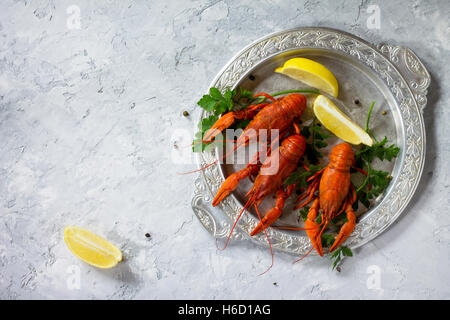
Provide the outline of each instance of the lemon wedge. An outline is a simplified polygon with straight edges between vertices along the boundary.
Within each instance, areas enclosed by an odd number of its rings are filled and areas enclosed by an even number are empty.
[[[114,267],[119,262],[122,260],[122,253],[118,248],[106,240],[88,230],[73,226],[69,226],[64,229],[64,241],[73,254],[85,262],[96,267],[106,269]]]
[[[373,141],[367,132],[366,132],[345,114],[325,96],[320,95],[315,99],[313,107],[314,114],[325,127],[339,138],[349,143],[356,145],[362,143],[369,146],[373,146]]]
[[[282,67],[275,69],[275,72],[289,76],[289,77],[302,82],[310,86],[318,89],[335,97],[338,97],[338,83],[334,75],[325,67],[321,64],[309,59],[303,58],[293,58],[286,61]]]

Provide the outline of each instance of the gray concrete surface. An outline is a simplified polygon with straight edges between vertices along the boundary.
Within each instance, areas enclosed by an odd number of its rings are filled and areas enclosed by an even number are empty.
[[[331,299],[411,299],[450,298],[450,237],[449,196],[450,116],[449,64],[450,60],[450,5],[448,1],[260,1],[103,1],[5,1],[0,7],[0,299],[49,298],[76,299],[182,299]],[[195,103],[224,64],[240,49],[263,35],[295,26],[328,26],[351,32],[373,43],[388,42],[409,46],[422,60],[433,77],[428,96],[429,103],[424,113],[427,133],[427,160],[419,188],[403,216],[381,236],[355,252],[355,257],[344,261],[341,272],[332,271],[329,264],[314,258],[294,265],[292,256],[276,253],[274,268],[264,276],[258,276],[270,263],[269,251],[250,245],[231,245],[224,251],[217,251],[215,242],[196,219],[190,207],[194,176],[180,176],[176,174],[181,168],[170,161],[172,131],[176,128],[193,128],[199,113]],[[109,239],[123,250],[125,261],[109,271],[96,269],[80,261],[69,252],[63,240],[63,228],[70,224],[86,227]],[[367,24],[371,4],[380,8],[380,29],[368,29]],[[181,115],[185,109],[192,114],[187,118]]]

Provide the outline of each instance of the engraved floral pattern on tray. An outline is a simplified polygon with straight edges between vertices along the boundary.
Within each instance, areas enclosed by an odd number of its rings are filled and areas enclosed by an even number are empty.
[[[422,113],[426,103],[426,91],[430,81],[430,77],[424,66],[411,50],[403,47],[381,45],[377,48],[354,36],[337,30],[322,28],[299,28],[277,33],[256,42],[242,51],[227,65],[211,85],[223,91],[229,87],[235,87],[243,75],[250,69],[266,58],[283,52],[300,48],[312,48],[332,50],[351,56],[370,68],[383,80],[395,98],[398,105],[404,126],[405,136],[401,168],[391,184],[390,190],[369,216],[361,219],[345,245],[354,248],[361,246],[377,236],[396,220],[411,198],[420,179],[425,157],[425,132]],[[241,205],[234,196],[228,196],[219,206],[222,214],[213,211],[211,204],[211,195],[216,193],[224,179],[219,164],[215,164],[202,171],[196,180],[192,208],[203,225],[215,238],[223,238],[228,236],[231,226],[230,222],[235,221],[242,209]],[[310,248],[310,243],[306,236],[289,234],[269,227],[268,233],[273,248],[293,254],[305,254]],[[258,222],[246,211],[242,216],[231,238],[250,240],[267,247],[267,241],[263,233],[253,237],[248,235]],[[196,155],[200,167],[217,160],[215,150]],[[207,113],[203,111],[201,118],[208,117]]]

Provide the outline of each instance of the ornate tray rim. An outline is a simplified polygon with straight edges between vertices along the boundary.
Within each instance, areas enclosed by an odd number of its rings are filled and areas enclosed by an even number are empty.
[[[296,49],[309,48],[333,50],[352,56],[374,71],[388,87],[398,106],[405,132],[398,175],[394,179],[382,200],[365,219],[361,219],[352,235],[344,244],[353,249],[364,245],[379,235],[398,219],[410,201],[419,183],[425,160],[425,128],[422,112],[426,104],[426,95],[430,80],[429,73],[418,58],[410,49],[400,46],[381,44],[377,47],[362,39],[349,33],[335,29],[323,27],[299,27],[273,33],[260,38],[239,51],[220,71],[210,85],[223,90],[227,87],[234,87],[248,71],[271,56]],[[233,194],[219,205],[223,218],[212,212],[211,197],[218,189],[224,178],[218,163],[201,172],[195,181],[195,189],[192,204],[193,211],[207,230],[216,238],[222,238],[228,236],[231,226],[230,222],[237,218],[242,206]],[[275,229],[270,228],[268,232],[273,249],[297,255],[306,253],[311,246],[306,236],[288,234]],[[257,221],[246,210],[232,235],[232,239],[247,239],[264,246],[268,245],[264,235],[250,237],[249,233],[256,225]],[[197,154],[196,158],[199,168],[216,159],[215,151]],[[203,110],[199,119],[207,115]]]

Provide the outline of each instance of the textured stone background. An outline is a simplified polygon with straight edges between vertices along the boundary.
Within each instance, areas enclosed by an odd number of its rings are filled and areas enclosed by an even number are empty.
[[[113,299],[136,298],[311,299],[343,298],[350,299],[379,298],[450,298],[450,274],[449,162],[450,152],[449,108],[450,6],[448,1],[260,1],[107,1],[5,1],[0,7],[0,299],[38,298],[100,298]],[[263,35],[291,27],[308,25],[334,27],[356,34],[373,43],[388,42],[409,46],[422,60],[433,77],[428,96],[429,104],[424,114],[427,128],[427,160],[419,189],[402,217],[384,234],[355,252],[355,257],[344,262],[341,273],[334,272],[323,260],[312,258],[294,265],[292,256],[276,253],[274,269],[262,276],[256,276],[270,264],[269,251],[249,245],[231,245],[224,251],[217,251],[214,241],[195,218],[190,206],[194,176],[179,176],[180,167],[171,163],[172,131],[176,128],[192,129],[199,113],[194,104],[224,64],[240,49]],[[84,226],[108,238],[124,251],[125,261],[112,270],[98,270],[76,259],[68,250],[63,241],[63,228],[70,224]],[[381,11],[381,29],[367,29],[368,7],[377,3]],[[80,9],[80,29],[70,28],[68,9],[73,4]],[[380,290],[371,289],[370,267],[374,265],[380,269]],[[70,281],[79,274],[79,289]],[[182,117],[183,110],[189,110],[191,117]],[[151,232],[151,240],[143,235]]]

